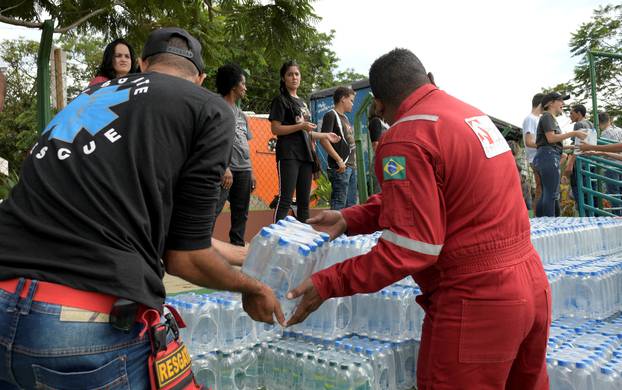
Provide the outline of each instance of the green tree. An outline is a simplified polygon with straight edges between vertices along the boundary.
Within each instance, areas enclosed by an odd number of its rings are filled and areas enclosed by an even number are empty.
[[[339,84],[346,84],[361,80],[367,78],[367,76],[359,73],[355,72],[353,68],[347,68],[344,70],[338,72],[335,76],[335,81]]]
[[[38,44],[32,41],[15,40],[13,41],[3,41],[0,45],[0,58],[7,66],[6,74],[7,78],[7,96],[4,111],[0,113],[0,156],[8,160],[10,168],[18,171],[22,161],[30,147],[32,147],[37,136],[36,125],[35,79]]]
[[[95,71],[101,62],[103,52],[102,48],[105,47],[105,42],[102,36],[81,35],[74,33],[63,34],[57,43],[67,55],[66,68],[65,70],[67,79],[67,93],[68,99],[71,99],[79,94],[83,89],[87,87],[88,83],[95,75]]]
[[[0,115],[0,156],[8,160],[10,165],[11,169],[18,171],[22,161],[37,138],[35,89],[36,59],[38,51],[38,43],[34,41],[22,40],[0,41],[0,61],[7,65],[7,98],[4,111]],[[88,36],[78,37],[67,33],[57,42],[67,53],[67,94],[70,99],[75,96],[88,85],[88,81],[92,78],[95,67],[101,60],[102,38]]]
[[[0,21],[39,29],[44,15],[55,20],[56,31],[63,33],[56,43],[68,52],[68,97],[73,97],[86,86],[100,60],[105,43],[117,37],[125,37],[139,54],[148,33],[156,27],[178,26],[186,29],[202,43],[207,76],[206,87],[213,89],[217,67],[228,62],[236,62],[248,71],[248,94],[242,108],[261,113],[268,112],[271,100],[278,92],[280,66],[285,60],[295,59],[300,65],[303,79],[300,95],[307,98],[311,91],[350,82],[359,76],[350,69],[335,75],[338,61],[337,55],[330,48],[335,32],[325,33],[319,32],[315,25],[320,18],[315,14],[312,6],[313,0],[128,0],[122,1],[96,0],[36,0],[29,2],[21,0],[5,0],[0,7]],[[8,73],[13,90],[20,84],[23,91],[27,91],[29,99],[19,100],[19,104],[6,112],[21,113],[20,123],[7,113],[0,118],[0,134],[10,127],[12,132],[32,134],[29,120],[34,118],[34,95],[32,75],[36,74],[32,60],[28,72],[18,75],[14,69]],[[11,61],[6,61],[11,69],[17,66],[24,67],[15,50],[3,51],[10,54]],[[23,155],[24,147],[11,145],[9,136],[2,147],[14,154]],[[36,52],[28,51],[24,58],[34,60]],[[20,80],[28,77],[28,83],[22,84]],[[24,141],[34,139],[26,135]],[[9,96],[16,92],[10,89]]]
[[[7,6],[0,10],[0,21],[37,28],[42,22],[42,15],[47,15],[56,21],[57,30],[66,32],[67,26],[74,26],[73,31],[80,36],[102,35],[105,41],[124,35],[139,52],[149,32],[156,27],[175,25],[186,29],[200,40],[204,48],[204,57],[208,79],[206,86],[213,87],[213,80],[217,67],[227,62],[236,62],[249,71],[249,93],[245,108],[259,112],[267,112],[272,97],[277,93],[279,80],[278,69],[285,60],[294,59],[300,64],[303,75],[301,95],[307,97],[312,90],[333,86],[336,82],[348,82],[346,75],[352,76],[352,72],[342,72],[341,78],[334,75],[338,58],[330,48],[334,33],[325,34],[316,30],[315,25],[320,18],[315,14],[312,6],[313,0],[275,0],[271,1],[251,0],[130,0],[111,2],[107,0],[61,0],[54,2],[43,0],[24,2],[20,0],[7,0]]]
[[[592,17],[588,22],[583,23],[571,37],[570,48],[572,55],[581,59],[575,70],[574,80],[570,81],[572,95],[581,97],[584,102],[591,102],[591,87],[588,61],[586,55],[588,51],[598,51],[622,54],[622,4],[602,6],[594,10]],[[617,118],[617,124],[622,126],[622,59],[596,58],[595,64],[598,95],[599,110],[605,110]]]

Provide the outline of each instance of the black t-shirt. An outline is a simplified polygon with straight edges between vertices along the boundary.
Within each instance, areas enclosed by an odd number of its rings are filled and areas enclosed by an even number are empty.
[[[269,119],[271,121],[279,121],[283,125],[295,125],[309,119],[310,115],[309,111],[303,100],[297,97],[279,95],[273,99]],[[309,134],[303,130],[281,136],[277,136],[276,153],[276,157],[277,161],[289,159],[293,159],[303,161],[313,161],[311,150],[311,142]]]
[[[537,128],[536,143],[538,147],[546,146],[550,146],[554,148],[561,154],[563,150],[563,145],[561,142],[553,143],[549,143],[546,137],[545,132],[554,131],[555,134],[561,134],[561,130],[555,118],[547,111],[542,114],[539,120]]]
[[[382,134],[387,128],[380,118],[378,117],[374,117],[370,119],[368,126],[370,137],[371,142],[378,142]]]
[[[24,277],[53,282],[84,290],[102,292],[157,307],[163,303],[165,291],[162,281],[164,269],[161,259],[166,249],[191,250],[209,247],[222,175],[229,160],[235,126],[232,111],[221,97],[184,79],[157,73],[146,73],[113,80],[87,89],[51,120],[23,165],[20,180],[7,200],[0,205],[0,279]]]
[[[333,109],[323,116],[322,123],[321,132],[326,133],[334,133],[340,136],[341,138],[339,142],[332,145],[337,153],[347,166],[356,167],[356,149],[353,131],[346,116],[338,115]],[[338,165],[334,159],[328,154],[327,159],[329,168],[337,169]]]

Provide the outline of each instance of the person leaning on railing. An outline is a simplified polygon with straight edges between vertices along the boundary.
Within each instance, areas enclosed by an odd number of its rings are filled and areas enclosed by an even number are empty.
[[[611,117],[605,112],[598,113],[599,127],[601,131],[601,137],[611,140],[617,141],[617,143],[606,145],[584,145],[587,150],[583,155],[601,156],[611,160],[615,160],[622,161],[622,155],[618,152],[622,151],[622,130],[612,124]],[[606,182],[606,186],[607,194],[615,196],[619,196],[622,192],[622,187],[614,183]],[[613,169],[606,169],[604,175],[611,179],[620,181],[622,178],[622,174]],[[616,215],[622,215],[622,209],[613,210]],[[616,148],[620,151],[615,152]],[[613,205],[619,207],[621,205]]]

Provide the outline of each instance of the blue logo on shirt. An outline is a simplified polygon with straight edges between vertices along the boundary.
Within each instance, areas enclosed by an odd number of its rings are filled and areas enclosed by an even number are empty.
[[[109,86],[101,88],[92,94],[83,93],[70,102],[68,106],[55,116],[42,133],[50,132],[49,139],[53,138],[59,140],[69,143],[73,142],[77,134],[83,129],[87,130],[91,135],[95,135],[119,117],[109,108],[125,102],[129,100],[130,88],[118,91],[119,86]]]

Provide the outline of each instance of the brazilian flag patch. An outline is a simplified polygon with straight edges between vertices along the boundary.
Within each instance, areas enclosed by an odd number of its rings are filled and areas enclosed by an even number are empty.
[[[406,166],[405,157],[401,156],[389,156],[382,159],[383,166],[383,176],[384,180],[402,180],[406,179]]]

